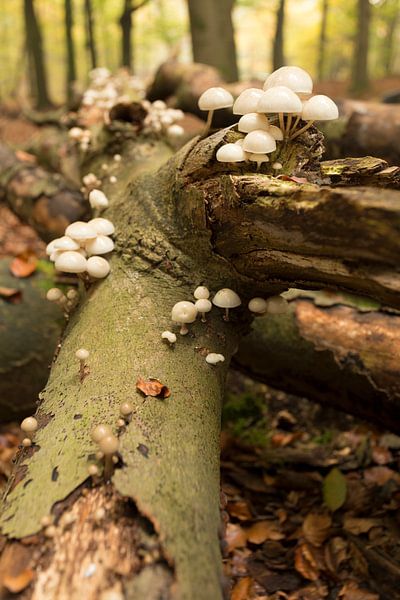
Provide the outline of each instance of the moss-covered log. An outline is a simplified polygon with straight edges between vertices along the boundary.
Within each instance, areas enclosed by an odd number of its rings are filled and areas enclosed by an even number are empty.
[[[137,589],[156,589],[161,577],[164,597],[203,600],[223,598],[218,538],[219,522],[219,423],[224,377],[235,349],[249,326],[248,300],[255,295],[274,293],[296,285],[341,287],[371,295],[397,306],[399,281],[396,272],[399,243],[400,192],[362,188],[327,188],[274,178],[247,165],[233,169],[215,162],[215,151],[228,132],[221,132],[208,139],[195,140],[165,164],[171,150],[159,142],[126,140],[117,183],[109,192],[111,207],[105,214],[116,224],[116,247],[110,276],[92,287],[72,318],[38,409],[39,429],[34,450],[22,451],[6,497],[1,524],[6,540],[0,571],[2,588],[9,589],[11,563],[35,574],[24,597],[81,599],[83,578],[86,599],[98,598],[104,589],[117,585],[123,588],[125,598],[152,597],[147,593],[138,596]],[[220,310],[214,308],[205,324],[196,322],[188,336],[180,337],[173,350],[162,343],[160,333],[171,326],[170,309],[176,301],[190,298],[196,285],[204,283],[214,291],[221,287],[234,287],[242,296],[243,308],[234,310],[230,322],[223,321]],[[88,462],[93,462],[96,449],[90,439],[90,428],[101,421],[116,426],[120,403],[129,398],[136,406],[130,424],[120,430],[120,461],[110,484],[86,491]],[[145,528],[156,551],[149,558],[151,543],[145,544],[135,563],[119,570],[120,545],[110,545],[107,566],[95,552],[99,535],[94,507],[107,501],[108,490],[117,502],[107,515],[107,526],[114,532],[113,539],[124,539],[124,531],[131,531],[121,514],[120,501],[135,504],[130,520],[140,539]],[[139,377],[159,379],[172,393],[165,399],[145,397],[135,388]],[[89,373],[81,383],[75,351],[82,346],[90,350]],[[48,535],[44,556],[35,551],[43,541],[42,518],[52,512],[56,524]],[[81,566],[82,548],[90,550],[93,561],[86,567],[99,577],[89,576]],[[213,367],[205,362],[207,352],[221,352],[226,362]],[[291,163],[293,169],[305,168],[304,154],[299,148],[299,165]],[[82,513],[90,520],[81,541]],[[66,587],[66,573],[78,573]],[[74,539],[70,554],[65,552],[65,543]],[[100,167],[101,156],[93,169]]]

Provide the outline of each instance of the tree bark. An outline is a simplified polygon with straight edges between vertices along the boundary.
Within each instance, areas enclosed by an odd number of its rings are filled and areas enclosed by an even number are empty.
[[[324,80],[325,72],[326,51],[327,41],[327,23],[329,4],[329,0],[322,0],[322,9],[321,22],[319,42],[318,61],[317,67],[318,79],[320,81]]]
[[[64,4],[65,10],[65,28],[66,40],[67,62],[66,87],[67,95],[67,100],[68,106],[74,100],[74,88],[77,78],[76,74],[75,51],[73,36],[73,9],[72,0],[65,0]]]
[[[95,36],[94,25],[93,9],[92,4],[92,0],[85,0],[84,7],[85,20],[86,38],[86,47],[90,57],[90,61],[91,69],[97,68],[97,52]]]
[[[201,2],[194,0],[188,0],[189,16],[191,33],[193,61],[212,66],[219,70],[225,80],[231,82],[238,80],[238,72],[235,41],[232,19],[232,12],[234,5],[234,0],[221,0],[217,3],[212,0],[205,0]]]
[[[301,298],[290,303],[290,312],[282,315],[270,315],[254,319],[252,332],[242,340],[238,352],[234,357],[233,366],[250,376],[267,384],[297,395],[301,395],[325,405],[330,404],[335,408],[368,420],[392,431],[400,432],[399,408],[400,402],[399,370],[397,358],[399,354],[400,334],[400,317],[368,308],[364,313],[365,300],[353,298],[353,306],[343,305],[343,298],[339,298],[336,305],[325,307],[315,305],[313,301]],[[357,304],[362,307],[362,312],[357,308]]]
[[[284,49],[284,34],[285,12],[285,0],[279,0],[278,10],[276,16],[276,26],[274,39],[273,44],[273,69],[275,70],[281,67],[285,64]]]
[[[43,49],[42,37],[40,27],[35,12],[33,0],[24,0],[24,12],[25,30],[27,50],[32,60],[32,64],[34,65],[35,85],[34,95],[36,100],[36,108],[40,110],[53,107],[49,96]]]
[[[0,570],[0,581],[6,590],[11,576],[32,569],[32,582],[26,597],[64,600],[97,599],[106,587],[121,586],[127,598],[151,597],[147,590],[161,585],[165,597],[202,600],[223,598],[219,543],[218,469],[220,408],[225,374],[235,349],[249,326],[248,300],[255,295],[269,295],[297,285],[306,287],[337,286],[371,295],[397,306],[400,281],[396,272],[400,242],[400,192],[365,188],[326,188],[279,179],[215,161],[215,153],[220,144],[230,140],[231,132],[225,130],[203,140],[194,140],[165,164],[172,151],[161,143],[136,139],[126,140],[110,207],[105,213],[116,225],[116,245],[110,277],[92,286],[71,319],[37,414],[40,425],[34,450],[23,450],[2,511],[2,531],[6,537]],[[163,345],[159,334],[170,325],[170,311],[174,302],[192,297],[193,289],[202,282],[214,290],[230,286],[240,293],[243,305],[225,322],[215,307],[205,323],[193,323],[190,334],[179,339],[173,349]],[[131,423],[120,431],[120,461],[110,484],[91,486],[87,479],[87,462],[95,462],[95,448],[90,438],[91,427],[100,421],[115,425],[121,402],[130,398],[135,407]],[[139,377],[159,379],[172,393],[167,399],[143,397],[134,386]],[[302,164],[306,152],[314,151],[320,140],[312,131],[285,156]],[[88,376],[80,383],[75,350],[85,346],[90,352]],[[55,530],[43,541],[42,518],[51,513],[55,516]],[[210,351],[222,353],[226,360],[213,368],[203,358]],[[97,526],[95,508],[106,506],[105,525]],[[151,538],[143,550],[143,528]],[[127,551],[126,538],[135,551]],[[136,531],[137,544],[130,543]]]
[[[371,6],[369,0],[358,0],[357,5],[358,16],[357,17],[357,30],[355,38],[353,58],[352,89],[353,93],[363,93],[369,86],[369,77],[368,68],[369,48],[370,25],[371,17]]]
[[[121,46],[121,66],[128,68],[131,71],[133,71],[133,57],[132,34],[132,29],[133,25],[132,21],[133,13],[140,9],[143,6],[148,3],[149,0],[142,0],[136,5],[132,5],[132,0],[124,0],[124,6],[120,21],[122,39]]]

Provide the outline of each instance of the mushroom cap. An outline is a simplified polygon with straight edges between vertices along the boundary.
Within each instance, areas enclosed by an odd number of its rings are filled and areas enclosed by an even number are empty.
[[[81,221],[76,221],[68,226],[65,231],[66,236],[78,241],[84,241],[96,238],[97,234],[96,230],[88,223]]]
[[[287,312],[289,307],[288,303],[286,299],[279,295],[277,296],[273,296],[267,299],[267,312],[270,314],[282,314]]]
[[[123,402],[120,407],[120,412],[121,414],[126,416],[131,414],[132,413],[134,408],[132,403],[128,401],[124,402]]]
[[[282,130],[278,127],[274,125],[270,125],[268,129],[268,133],[277,141],[282,141],[284,137]]]
[[[56,257],[55,264],[55,268],[59,271],[70,273],[80,273],[85,271],[87,267],[87,262],[86,258],[76,251],[65,251],[60,254]]]
[[[257,111],[263,113],[301,113],[303,108],[302,102],[295,92],[289,88],[284,86],[276,86],[268,89],[264,92],[260,99],[257,107]]]
[[[225,89],[221,87],[211,87],[204,92],[200,97],[198,103],[200,110],[208,111],[231,107],[233,105],[234,101],[233,97],[231,93]]]
[[[313,85],[312,79],[308,72],[301,68],[296,66],[284,66],[271,73],[267,78],[262,89],[266,90],[276,86],[285,86],[293,91],[297,93],[306,93],[304,94],[312,93]]]
[[[119,441],[117,437],[113,435],[109,435],[102,437],[99,441],[99,447],[102,452],[106,455],[114,454],[114,453],[118,451],[119,447]]]
[[[263,90],[256,88],[249,88],[242,91],[235,101],[233,105],[233,114],[243,115],[257,111],[257,105],[260,98],[263,93]]]
[[[249,160],[253,162],[258,162],[256,163],[260,164],[264,162],[269,162],[269,157],[265,154],[250,153],[248,156],[249,156]]]
[[[303,103],[302,119],[308,121],[312,120],[316,121],[331,120],[337,119],[339,115],[338,107],[337,106],[332,99],[325,95],[316,95]]]
[[[109,204],[109,202],[107,196],[101,190],[97,189],[94,189],[90,191],[89,196],[89,202],[92,208],[96,208],[98,209],[103,208],[107,208]]]
[[[242,162],[246,160],[246,156],[242,146],[234,143],[228,143],[219,148],[216,154],[217,161],[222,162]]]
[[[96,426],[91,430],[91,437],[93,441],[97,443],[103,438],[112,435],[112,428],[107,424],[100,424]]]
[[[179,323],[191,323],[195,321],[198,313],[194,303],[187,301],[181,301],[176,303],[172,309],[171,316],[172,321]]]
[[[86,360],[88,359],[90,354],[89,351],[83,348],[76,350],[75,356],[80,360]]]
[[[50,256],[51,255],[56,251],[56,245],[57,241],[61,238],[56,238],[47,244],[46,249],[46,254]]]
[[[250,311],[258,314],[262,314],[266,312],[267,310],[267,301],[264,299],[259,297],[255,297],[250,300],[248,304],[248,307]]]
[[[199,286],[195,289],[194,294],[194,298],[195,296],[196,300],[203,299],[208,299],[210,295],[210,293],[207,287],[203,286]]]
[[[244,137],[243,149],[247,152],[254,154],[264,154],[273,152],[276,148],[276,142],[274,138],[267,131],[261,130],[256,130],[247,134],[245,138]]]
[[[22,421],[20,425],[21,429],[25,432],[31,433],[36,431],[38,427],[38,423],[35,417],[27,417]]]
[[[163,333],[162,331],[161,337],[162,339],[166,339],[170,344],[176,343],[177,339],[177,335],[170,331],[164,331]]]
[[[99,217],[89,220],[88,224],[95,229],[96,233],[100,235],[104,235],[108,236],[113,234],[115,232],[115,228],[112,222],[108,219]]]
[[[92,256],[87,259],[87,264],[86,268],[88,273],[91,277],[99,279],[104,278],[108,275],[111,269],[108,261],[100,256]]]
[[[255,130],[263,130],[268,131],[270,127],[267,119],[264,114],[259,113],[255,112],[251,112],[243,115],[240,119],[238,123],[238,130],[241,132],[248,133]]]
[[[241,305],[241,300],[236,292],[228,288],[223,288],[216,293],[212,301],[215,306],[222,308],[233,308],[237,307]]]
[[[61,299],[64,295],[61,289],[57,288],[53,288],[49,289],[46,294],[46,297],[48,301],[54,302]]]
[[[204,298],[196,300],[195,305],[195,306],[198,311],[198,312],[203,313],[210,312],[212,308],[212,303],[207,299]]]
[[[99,235],[93,240],[91,240],[84,245],[89,255],[97,255],[106,254],[110,252],[114,249],[114,244],[113,240],[109,237],[104,235]]]
[[[62,251],[69,250],[78,250],[80,247],[78,242],[70,237],[66,235],[54,240],[54,246],[55,250],[64,250]]]
[[[207,353],[206,359],[205,359],[208,364],[216,364],[219,362],[223,362],[225,361],[225,357],[221,354],[217,353],[209,353],[208,355]]]
[[[168,127],[167,132],[168,137],[175,139],[179,138],[184,135],[185,130],[184,129],[181,125],[175,124],[173,124]]]

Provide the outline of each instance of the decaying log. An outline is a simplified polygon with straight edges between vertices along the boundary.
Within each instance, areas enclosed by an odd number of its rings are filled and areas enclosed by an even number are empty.
[[[372,310],[361,312],[355,307],[338,304],[328,307],[316,306],[311,299],[299,299],[290,303],[290,311],[284,314],[263,316],[254,320],[251,333],[243,338],[233,362],[234,366],[245,373],[274,387],[312,399],[367,419],[381,426],[399,433],[400,381],[399,363],[400,351],[400,316]]]
[[[6,145],[0,145],[0,197],[5,199],[12,210],[23,220],[33,226],[44,239],[48,240],[63,234],[65,229],[69,222],[86,218],[89,213],[89,205],[79,190],[57,173],[51,175],[41,167],[25,160],[21,160]]]
[[[120,573],[118,547],[110,547],[110,566],[105,575],[85,582],[85,597],[94,600],[112,583],[122,588],[126,598],[134,598],[131,586],[157,586],[160,565],[166,567],[164,597],[188,600],[222,600],[222,590],[219,541],[219,427],[225,375],[232,356],[249,325],[248,301],[252,296],[273,294],[291,287],[339,287],[372,296],[385,303],[398,306],[399,277],[396,270],[399,251],[400,192],[377,188],[331,187],[273,178],[264,165],[258,174],[250,163],[237,167],[215,162],[215,150],[229,138],[230,132],[223,131],[203,140],[194,140],[168,161],[172,149],[155,140],[126,139],[109,208],[104,214],[116,225],[116,250],[111,259],[111,275],[92,286],[71,319],[37,412],[39,423],[34,449],[22,451],[2,509],[1,528],[5,537],[4,553],[21,552],[30,542],[30,555],[22,569],[32,569],[34,575],[25,597],[76,600],[83,598],[76,578],[66,590],[62,573],[72,571],[80,552],[65,555],[69,514],[77,510],[87,484],[93,494],[87,474],[87,465],[95,461],[96,447],[90,439],[91,426],[103,421],[115,427],[121,402],[129,399],[135,404],[131,422],[120,430],[120,460],[108,488],[135,506],[134,523],[150,523],[159,560],[146,559],[150,566],[144,574],[144,561]],[[244,305],[234,310],[228,323],[215,307],[204,325],[199,320],[171,349],[161,341],[160,332],[171,327],[170,312],[175,301],[192,298],[193,289],[202,282],[214,291],[224,286],[237,289]],[[310,178],[315,176],[320,148],[320,137],[313,132],[280,155],[294,171],[307,169],[306,153],[315,148],[318,157],[309,157]],[[135,387],[138,379],[157,378],[172,393],[168,398],[146,397]],[[41,541],[43,517],[52,513],[56,527],[49,534],[46,559],[37,551]],[[81,383],[75,351],[82,346],[90,351],[88,376]],[[86,548],[95,548],[98,532],[92,507],[85,533]],[[114,539],[122,538],[127,524],[112,510],[109,517]],[[226,361],[213,367],[205,362],[207,352],[222,352]],[[0,584],[7,589],[7,569],[0,570]]]

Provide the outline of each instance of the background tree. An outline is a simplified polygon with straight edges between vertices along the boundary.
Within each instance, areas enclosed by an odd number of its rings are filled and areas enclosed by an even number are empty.
[[[71,0],[65,0],[64,6],[65,8],[65,28],[66,40],[67,62],[66,81],[67,103],[70,104],[74,96],[74,86],[77,78],[76,73],[75,50],[73,36],[73,8]]]
[[[34,0],[24,0],[24,17],[26,44],[27,51],[29,58],[29,65],[33,67],[30,71],[30,81],[35,84],[32,90],[32,94],[35,99],[36,108],[41,109],[45,109],[51,107],[52,103],[49,96],[47,78],[44,59],[42,36],[40,26],[35,11],[34,4]]]
[[[193,61],[217,67],[228,82],[237,81],[239,76],[238,71],[235,40],[232,19],[232,12],[234,5],[234,0],[220,0],[216,2],[212,0],[204,0],[200,2],[196,0],[188,0],[190,26],[192,43]]]
[[[86,34],[86,47],[90,57],[90,64],[92,69],[97,68],[97,50],[95,37],[94,26],[93,9],[91,0],[85,0],[84,5],[85,26]]]
[[[327,21],[329,5],[329,0],[322,0],[322,12],[320,33],[319,42],[317,73],[318,79],[319,81],[323,80],[325,72],[326,51],[327,41]]]
[[[369,85],[368,61],[369,57],[370,32],[371,12],[371,6],[369,0],[358,0],[357,11],[357,27],[355,39],[353,58],[352,91],[358,93],[365,91]]]
[[[136,5],[132,5],[132,0],[124,0],[124,6],[122,14],[119,21],[120,23],[122,36],[121,59],[121,66],[127,67],[129,70],[133,70],[133,57],[132,34],[132,21],[133,13],[135,12],[149,2],[149,0],[143,0]]]
[[[274,70],[279,68],[285,64],[284,49],[284,34],[285,12],[285,0],[279,0],[278,8],[276,15],[276,26],[275,35],[273,43],[273,68]]]

